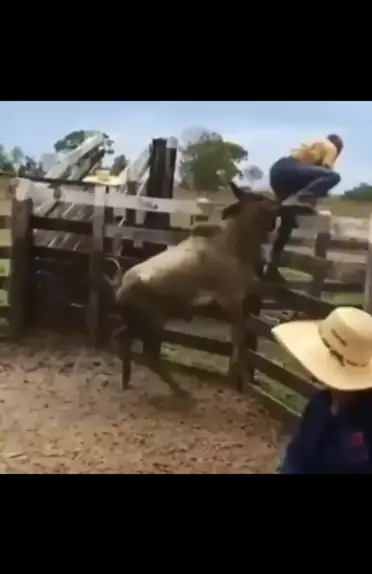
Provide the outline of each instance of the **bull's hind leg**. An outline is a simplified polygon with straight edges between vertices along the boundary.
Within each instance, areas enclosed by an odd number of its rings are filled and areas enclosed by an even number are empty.
[[[112,335],[111,339],[114,343],[117,350],[122,363],[121,376],[121,385],[123,390],[127,389],[129,386],[131,376],[132,366],[132,352],[133,338],[131,334],[127,325],[125,325],[115,330]]]
[[[122,370],[121,372],[122,376],[121,381],[121,385],[123,390],[127,389],[129,386],[131,376],[132,368],[132,346],[133,342],[132,338],[128,335],[123,337],[123,340],[121,346],[121,352]]]
[[[184,398],[191,398],[191,395],[177,383],[164,363],[161,358],[162,330],[154,329],[151,333],[147,330],[146,337],[143,341],[143,357],[145,365],[160,378],[163,382],[167,384],[172,391],[177,397]]]
[[[136,289],[132,295],[131,305],[127,305],[123,311],[123,315],[129,328],[129,333],[133,339],[140,339],[143,343],[143,361],[144,365],[157,375],[162,381],[166,383],[175,394],[181,398],[190,395],[180,387],[168,371],[161,359],[160,354],[164,328],[164,315],[162,311],[166,307],[164,299],[158,297],[148,285],[140,283],[136,285]]]
[[[239,390],[243,390],[246,383],[251,381],[251,374],[249,371],[246,356],[246,346],[247,340],[245,324],[246,320],[244,310],[244,304],[238,304],[235,306],[231,305],[229,308],[229,315],[231,323],[231,337],[232,349],[230,361],[229,376]]]

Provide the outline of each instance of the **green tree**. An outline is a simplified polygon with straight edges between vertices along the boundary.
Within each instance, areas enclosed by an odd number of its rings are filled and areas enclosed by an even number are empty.
[[[54,143],[54,148],[56,152],[67,152],[76,149],[86,138],[86,132],[83,130],[77,130],[69,133],[63,138]]]
[[[341,197],[347,200],[360,201],[372,201],[372,185],[367,183],[363,182],[357,186],[345,192]]]
[[[10,152],[8,153],[3,145],[0,145],[0,170],[5,172],[23,177],[29,175],[40,176],[44,175],[42,163],[37,161],[32,157],[25,154],[19,146],[14,146]]]
[[[37,162],[34,158],[26,155],[22,164],[19,168],[18,172],[19,176],[23,177],[27,177],[29,175],[42,177],[45,173],[41,162]]]
[[[24,160],[24,154],[22,149],[18,146],[14,146],[11,150],[10,152],[10,156],[12,163],[14,169],[17,174]]]
[[[54,143],[54,148],[56,152],[67,152],[75,149],[82,144],[85,139],[99,133],[98,131],[94,130],[76,130],[69,133],[63,138]],[[114,153],[112,147],[114,142],[109,137],[107,134],[103,134],[108,138],[104,144],[105,151],[108,155]]]
[[[11,173],[15,173],[14,167],[9,153],[8,153],[3,145],[0,145],[0,169],[1,171]]]
[[[226,187],[231,179],[237,176],[242,177],[242,172],[238,167],[241,162],[247,160],[248,156],[248,151],[238,144],[230,141],[225,141],[221,135],[217,133],[204,130],[198,136],[196,141],[187,143],[182,153],[182,157],[180,163],[180,173],[182,185],[186,188],[192,188],[202,191],[217,191],[221,186]]]
[[[124,154],[122,154],[115,157],[110,171],[111,175],[117,175],[122,171],[125,169],[128,164],[128,160]]]

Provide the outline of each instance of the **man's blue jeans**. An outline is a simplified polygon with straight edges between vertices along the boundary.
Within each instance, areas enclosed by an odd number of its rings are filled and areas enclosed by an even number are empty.
[[[270,183],[276,197],[280,200],[286,199],[302,190],[306,189],[306,192],[317,198],[325,197],[329,191],[339,183],[341,178],[339,174],[327,168],[302,163],[295,159],[290,157],[284,157],[275,162],[270,170]]]
[[[271,168],[270,173],[270,183],[274,193],[279,200],[282,201],[293,195],[303,190],[314,197],[319,198],[326,196],[328,192],[340,182],[340,175],[332,170],[323,167],[304,164],[293,158],[289,157],[284,157],[275,162]],[[280,257],[284,248],[290,240],[293,230],[297,226],[295,217],[291,213],[287,213],[281,217],[281,221],[277,236],[272,248],[271,263],[277,266],[280,262]]]

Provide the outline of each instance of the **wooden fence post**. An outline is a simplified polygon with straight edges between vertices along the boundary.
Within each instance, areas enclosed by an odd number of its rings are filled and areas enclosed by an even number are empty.
[[[130,209],[126,209],[126,217],[125,221],[126,225],[130,226],[134,226],[136,223],[136,210]],[[128,180],[127,185],[127,194],[133,196],[135,196],[137,192],[138,187],[138,183],[136,181],[132,180]]]
[[[102,186],[96,186],[94,192],[94,212],[92,226],[92,241],[89,266],[89,296],[87,308],[87,327],[89,342],[92,346],[97,346],[99,338],[101,297],[102,281],[102,267],[104,251],[106,204],[106,187]]]
[[[327,254],[331,244],[332,214],[328,209],[320,212],[319,216],[321,224],[321,226],[315,237],[314,252],[314,256],[323,259],[327,259]],[[312,280],[309,287],[309,295],[314,297],[321,298],[324,284],[327,274],[327,270],[325,266],[317,266],[314,271]]]
[[[0,336],[5,336],[9,335],[9,329],[11,318],[11,299],[10,295],[11,291],[10,277],[11,273],[12,241],[12,201],[10,195],[11,191],[11,182],[9,181],[2,186],[0,190]]]
[[[165,173],[165,177],[163,193],[164,193],[163,197],[171,199],[173,198],[174,179],[177,159],[177,154],[178,142],[177,138],[172,137],[167,140],[166,160]]]
[[[368,313],[372,314],[372,214],[369,221],[368,244],[367,250],[366,273],[364,291],[364,308]]]
[[[10,281],[10,291],[9,295],[10,301],[10,337],[15,340],[20,337],[29,317],[29,312],[30,308],[29,303],[30,298],[29,289],[31,288],[29,280],[29,272],[32,254],[33,236],[31,220],[33,211],[33,206],[32,199],[26,197],[31,184],[27,180],[23,180],[18,189],[14,189],[12,201],[12,212],[11,219],[12,241]]]
[[[110,192],[111,188],[106,186],[105,199],[105,203],[104,224],[116,224],[115,217],[115,208],[110,206],[109,208],[107,205],[107,200],[106,202],[107,197]],[[114,240],[116,238],[104,237],[104,253],[114,254],[116,253],[117,245],[117,241]]]
[[[166,162],[167,152],[167,140],[161,138],[153,140],[150,158],[150,170],[147,188],[147,197],[169,197],[169,187],[165,187]],[[169,227],[170,219],[169,214],[161,213],[147,212],[144,221],[145,227],[156,229],[165,229]]]
[[[255,294],[247,297],[244,303],[243,313],[246,320],[246,322],[251,315],[260,317],[264,296],[261,294]],[[247,329],[245,337],[245,343],[248,350],[256,352],[258,349],[258,335],[253,329]],[[247,368],[250,380],[246,382],[252,385],[256,385],[254,366],[250,365],[247,358]],[[256,269],[257,275],[263,281],[264,270],[264,266],[262,262],[259,262]],[[239,377],[238,382],[238,389],[242,392],[245,390],[244,383]]]

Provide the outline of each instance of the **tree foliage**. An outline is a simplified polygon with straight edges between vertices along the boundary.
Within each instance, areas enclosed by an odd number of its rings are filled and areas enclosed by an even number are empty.
[[[128,164],[128,160],[124,154],[122,154],[115,157],[110,171],[111,175],[117,175],[122,171],[125,169]]]
[[[36,177],[42,177],[45,173],[42,163],[37,161],[30,156],[26,155],[24,158],[23,164],[19,167],[18,174],[20,176],[25,177],[28,175],[32,175]]]
[[[196,141],[187,143],[182,153],[182,157],[180,163],[180,173],[182,186],[186,188],[192,188],[205,191],[215,191],[221,187],[226,187],[229,181],[237,176],[242,177],[242,172],[238,167],[241,162],[247,160],[248,156],[248,151],[238,144],[230,141],[225,141],[221,135],[217,133],[205,130],[198,137]]]
[[[13,147],[9,152],[4,146],[0,144],[0,171],[15,175],[24,176],[30,175],[37,176],[43,176],[45,173],[42,163],[34,158],[24,153],[22,149],[18,146]],[[99,133],[97,130],[76,130],[69,133],[63,138],[54,143],[54,148],[56,152],[67,152],[75,149],[87,138]],[[111,171],[113,174],[120,173],[126,166],[128,161],[123,153],[114,159]],[[106,154],[113,154],[114,152],[112,147],[114,142],[108,136],[104,146]]]
[[[4,172],[13,173],[15,173],[14,167],[12,162],[12,158],[3,145],[0,145],[0,170]]]
[[[7,173],[22,176],[31,175],[36,176],[40,176],[44,174],[43,165],[30,156],[24,154],[23,150],[17,145],[8,152],[7,152],[4,146],[0,144],[0,170]]]
[[[74,130],[66,135],[65,137],[58,140],[54,143],[54,148],[56,152],[67,152],[75,149],[81,145],[85,139],[86,139],[100,133],[99,131],[95,130]],[[105,142],[104,146],[106,154],[114,154],[112,147],[114,142],[107,134],[103,134],[108,138]]]
[[[13,167],[16,172],[18,172],[18,171],[23,164],[25,157],[22,149],[18,146],[14,146],[11,150],[10,152],[10,156]]]
[[[367,183],[363,182],[357,186],[345,192],[342,197],[347,200],[360,201],[372,201],[372,185]]]

